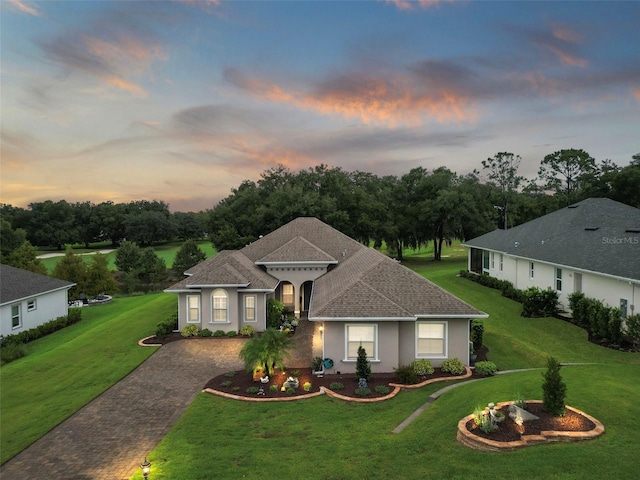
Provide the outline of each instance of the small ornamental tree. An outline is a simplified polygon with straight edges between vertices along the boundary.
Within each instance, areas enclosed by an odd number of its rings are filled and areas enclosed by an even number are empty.
[[[271,328],[267,328],[261,335],[253,337],[245,343],[239,353],[239,357],[245,362],[245,368],[247,372],[253,372],[260,368],[270,376],[274,375],[274,368],[284,369],[284,360],[291,357],[289,350],[294,348],[291,336],[284,332]]]
[[[367,354],[365,349],[360,345],[357,352],[356,375],[358,379],[363,378],[367,381],[369,381],[371,374],[371,368],[369,360],[367,358]]]
[[[543,406],[545,411],[550,415],[556,417],[563,416],[565,412],[565,407],[566,385],[562,380],[560,373],[560,363],[553,357],[548,357],[547,362],[547,370],[543,374],[544,381],[542,386],[543,390]]]

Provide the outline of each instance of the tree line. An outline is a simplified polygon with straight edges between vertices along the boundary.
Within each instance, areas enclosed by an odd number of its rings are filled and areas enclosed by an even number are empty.
[[[442,244],[452,238],[469,239],[497,228],[510,228],[587,197],[607,197],[640,208],[640,154],[634,155],[628,166],[620,167],[606,159],[598,162],[582,149],[566,149],[549,154],[541,161],[537,178],[527,179],[518,174],[521,157],[509,152],[501,152],[481,162],[478,169],[469,174],[459,175],[445,166],[430,171],[418,166],[402,176],[382,176],[360,171],[349,172],[337,167],[321,165],[295,172],[281,165],[264,171],[257,181],[244,181],[212,209],[200,212],[170,212],[168,204],[162,201],[134,201],[127,204],[54,201],[34,202],[24,209],[5,204],[0,205],[2,262],[8,263],[9,256],[26,241],[31,245],[50,246],[61,249],[70,244],[85,244],[108,241],[115,247],[126,240],[142,247],[175,239],[185,240],[209,237],[217,250],[240,248],[299,216],[315,216],[355,239],[379,248],[384,242],[390,254],[401,259],[403,248],[417,248],[433,241],[435,260],[440,259]]]

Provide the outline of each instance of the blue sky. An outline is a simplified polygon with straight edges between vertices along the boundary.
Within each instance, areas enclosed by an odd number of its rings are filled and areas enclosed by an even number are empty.
[[[211,208],[244,179],[257,180],[261,172],[282,163],[295,171],[321,164],[385,175],[402,175],[415,167],[436,168],[444,165],[462,175],[482,166],[480,161],[506,150],[522,157],[520,173],[532,179],[545,155],[564,148],[583,148],[599,161],[608,158],[624,167],[640,149],[640,2],[337,1],[321,2],[120,1],[116,2],[2,0],[0,5],[1,143],[0,202],[21,206],[44,199],[122,203],[144,198],[168,201],[173,211]]]

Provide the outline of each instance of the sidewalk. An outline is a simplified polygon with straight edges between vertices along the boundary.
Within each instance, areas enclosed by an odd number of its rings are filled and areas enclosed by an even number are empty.
[[[209,342],[204,339],[172,342],[162,347],[130,374],[8,462],[0,470],[0,479],[9,480],[37,479],[42,480],[125,480],[130,478],[148,453],[157,445],[210,378],[230,370],[244,368],[237,354],[243,343],[241,339],[227,339],[223,342]]]

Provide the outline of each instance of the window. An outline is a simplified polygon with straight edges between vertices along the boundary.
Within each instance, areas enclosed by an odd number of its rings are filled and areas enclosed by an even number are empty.
[[[256,296],[245,296],[244,307],[244,318],[245,322],[257,322],[256,313]]]
[[[557,268],[555,269],[556,275],[556,290],[558,291],[562,291],[562,270],[561,268]]]
[[[294,289],[292,284],[288,283],[287,284],[283,284],[282,295],[282,300],[285,305],[293,305],[294,303]]]
[[[530,274],[530,279],[533,279],[534,277],[535,270],[534,269],[534,263],[532,262],[530,262],[530,268],[529,266]]]
[[[187,323],[200,323],[200,297],[197,295],[187,295]]]
[[[490,261],[492,271],[494,268],[495,270],[495,252],[491,252],[490,255]]]
[[[346,360],[356,360],[358,349],[361,345],[366,351],[368,359],[377,359],[377,325],[346,324]]]
[[[489,264],[490,260],[489,253],[488,251],[483,251],[483,270],[488,270],[489,268]]]
[[[18,305],[13,305],[11,308],[12,328],[19,328],[21,325],[21,307],[18,303]]]
[[[417,322],[416,327],[416,357],[447,357],[446,341],[447,331],[447,322]]]
[[[499,271],[501,272],[503,271],[504,263],[504,255],[502,254],[500,254],[499,261]]]
[[[213,303],[213,322],[228,322],[228,296],[226,291],[219,289],[213,291],[212,295]]]
[[[37,309],[37,302],[35,299],[27,302],[27,311],[32,311]]]

